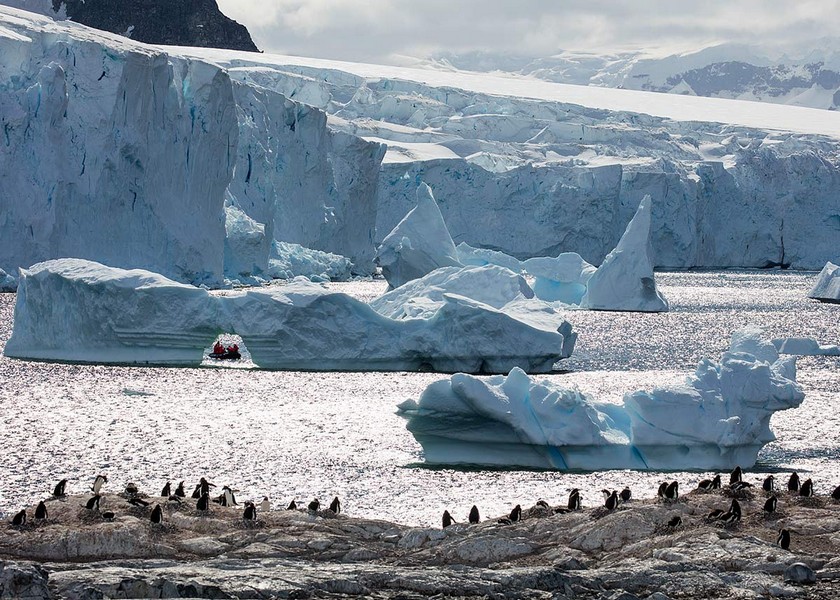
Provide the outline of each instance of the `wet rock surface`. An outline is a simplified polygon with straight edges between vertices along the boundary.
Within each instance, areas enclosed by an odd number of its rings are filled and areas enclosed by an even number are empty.
[[[728,528],[706,517],[712,510],[729,508],[730,491],[692,492],[671,503],[649,500],[631,501],[610,512],[601,506],[573,512],[536,507],[523,510],[523,520],[508,524],[495,517],[475,525],[457,523],[445,529],[419,528],[321,511],[278,510],[259,513],[256,522],[242,520],[243,506],[223,507],[212,503],[209,511],[196,511],[196,500],[184,499],[182,505],[150,497],[150,507],[132,507],[119,495],[103,496],[99,513],[83,508],[87,496],[47,501],[49,520],[34,522],[34,506],[26,509],[30,517],[24,526],[5,525],[0,531],[0,598],[285,598],[355,596],[417,598],[437,595],[464,597],[629,599],[634,598],[836,598],[840,593],[840,506],[829,499],[780,494],[776,514],[763,514],[764,492],[741,492],[742,521]],[[789,552],[775,545],[781,527],[793,532]],[[157,502],[165,508],[163,524],[151,524],[148,517]],[[683,523],[673,528],[667,522],[679,515]],[[113,522],[101,517],[106,510],[116,513]]]

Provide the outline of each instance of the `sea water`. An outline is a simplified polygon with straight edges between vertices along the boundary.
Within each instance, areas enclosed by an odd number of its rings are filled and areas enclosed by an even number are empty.
[[[419,525],[438,525],[444,508],[463,521],[474,503],[484,516],[503,515],[514,505],[530,506],[539,499],[561,505],[572,487],[581,488],[584,506],[601,504],[601,489],[631,487],[635,497],[651,497],[662,480],[678,479],[684,493],[708,473],[696,472],[667,473],[616,471],[569,473],[543,471],[431,468],[424,465],[422,450],[395,412],[396,405],[445,375],[426,373],[355,373],[277,372],[214,366],[190,369],[67,365],[12,360],[0,358],[0,419],[3,444],[0,462],[0,513],[7,515],[48,496],[58,479],[68,478],[68,493],[87,493],[96,474],[108,474],[105,494],[116,494],[132,481],[148,494],[158,494],[166,481],[185,481],[189,493],[200,477],[238,490],[238,500],[268,496],[275,507],[318,498],[327,504],[337,494],[347,514]],[[816,273],[771,271],[659,272],[656,280],[671,303],[670,313],[658,314],[571,311],[566,315],[580,335],[574,356],[558,364],[564,371],[547,377],[609,401],[620,402],[624,392],[682,381],[704,355],[716,358],[727,348],[731,331],[748,324],[762,325],[772,337],[807,336],[826,344],[840,344],[840,305],[822,304],[805,298]],[[800,357],[797,376],[807,396],[800,408],[775,414],[770,424],[779,439],[765,447],[746,479],[757,482],[768,472],[786,474],[793,469],[814,480],[817,494],[829,494],[840,481],[840,358]],[[365,300],[386,291],[384,281],[369,281],[329,285]],[[0,294],[0,351],[12,332],[15,294]]]

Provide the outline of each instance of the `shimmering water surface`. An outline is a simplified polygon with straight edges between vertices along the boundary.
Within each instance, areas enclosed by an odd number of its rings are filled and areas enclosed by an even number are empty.
[[[445,376],[425,373],[351,373],[273,372],[236,368],[163,369],[49,364],[11,360],[0,356],[0,417],[3,443],[0,464],[0,512],[7,514],[48,494],[57,479],[67,478],[70,493],[84,493],[96,473],[108,473],[107,491],[116,492],[131,480],[148,492],[158,493],[167,479],[192,486],[201,475],[240,490],[239,499],[267,495],[277,504],[339,495],[347,514],[400,521],[409,524],[437,524],[444,509],[463,519],[474,502],[487,516],[505,513],[515,504],[530,505],[540,497],[552,503],[564,502],[569,489],[580,487],[586,505],[601,503],[600,488],[630,485],[637,496],[653,496],[663,474],[621,471],[586,473],[434,469],[422,466],[422,451],[394,410],[397,403],[417,397],[427,384]],[[657,279],[673,308],[669,314],[644,314],[572,311],[567,316],[580,334],[574,357],[560,363],[568,371],[549,378],[617,402],[624,392],[682,380],[702,356],[717,357],[728,345],[729,333],[746,324],[762,324],[773,337],[808,336],[825,343],[840,344],[840,305],[819,304],[804,297],[816,274],[770,271],[722,271],[695,273],[660,273]],[[774,415],[771,424],[779,439],[762,450],[756,471],[797,470],[813,476],[818,493],[829,493],[840,481],[840,358],[810,357],[799,359],[799,377],[807,396],[801,408]],[[0,293],[0,350],[11,335],[15,295]],[[331,285],[366,300],[386,289],[382,281]],[[703,473],[668,474],[691,488]]]

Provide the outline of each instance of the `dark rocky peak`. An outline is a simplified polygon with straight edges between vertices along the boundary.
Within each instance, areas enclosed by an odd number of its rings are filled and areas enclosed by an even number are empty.
[[[227,17],[221,12],[215,0],[52,0],[53,10],[57,13],[64,9],[68,18],[91,27],[123,35],[145,43],[169,45],[207,47],[257,52],[259,48],[254,44],[246,27]]]

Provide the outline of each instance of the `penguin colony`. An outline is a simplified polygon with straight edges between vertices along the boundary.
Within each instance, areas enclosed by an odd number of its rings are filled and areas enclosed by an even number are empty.
[[[707,492],[725,489],[733,497],[728,507],[715,509],[704,518],[707,523],[716,523],[728,528],[737,525],[743,516],[738,497],[754,486],[743,479],[743,470],[737,465],[731,473],[728,487],[724,489],[720,474],[711,479],[704,479],[697,483],[697,492]],[[220,495],[211,497],[211,490],[217,486],[201,477],[191,495],[196,501],[196,509],[199,513],[209,511],[211,502],[227,507],[239,506],[233,489],[223,485]],[[767,497],[762,510],[766,516],[776,513],[779,502],[775,475],[768,475],[760,485]],[[788,495],[810,498],[815,496],[813,481],[809,478],[802,481],[795,471],[789,477],[786,485]],[[603,509],[609,512],[618,509],[620,505],[631,501],[632,493],[628,486],[621,491],[604,489],[602,493],[604,498]],[[575,488],[570,491],[566,505],[553,508],[542,499],[537,502],[535,507],[557,513],[582,510],[580,490]],[[90,490],[93,494],[82,506],[88,511],[99,513],[103,487],[108,481],[107,475],[96,475]],[[160,493],[165,503],[180,505],[187,499],[183,480],[171,494],[171,482],[167,480]],[[121,495],[129,505],[146,510],[152,503],[144,499],[137,486],[129,482]],[[679,481],[665,481],[660,484],[657,495],[664,503],[679,502]],[[508,525],[521,521],[524,517],[521,505],[517,504],[507,517],[499,518],[498,523]],[[255,522],[258,517],[257,504],[246,500],[242,517],[245,522]],[[149,523],[160,526],[164,520],[164,512],[159,502],[149,512]],[[50,517],[44,500],[38,503],[34,513],[34,522],[46,522]],[[787,551],[791,543],[791,530],[780,529],[776,544]],[[52,499],[66,498],[66,479],[62,479],[53,488]],[[9,525],[23,528],[28,521],[25,509],[15,514]],[[471,525],[481,521],[478,507],[473,504],[466,519]],[[682,526],[682,518],[676,514],[663,526],[673,530]],[[317,514],[322,504],[316,497],[306,506],[309,514]],[[335,497],[327,510],[336,516],[342,511],[339,498]],[[446,509],[442,517],[442,528],[458,523]],[[101,519],[112,522],[118,515],[113,511],[100,512]],[[258,507],[261,512],[270,511],[270,500],[265,496]],[[835,502],[840,502],[840,485],[833,490],[831,497]],[[287,505],[286,510],[297,510],[297,503],[294,499]]]
[[[195,508],[199,513],[209,511],[211,502],[227,507],[239,505],[235,497],[235,490],[227,486],[223,486],[220,495],[211,498],[211,489],[217,487],[202,477],[192,492],[192,498],[196,500]],[[119,516],[113,511],[100,512],[100,504],[104,495],[102,491],[109,478],[105,475],[97,475],[90,488],[92,495],[80,507],[97,514],[105,521],[112,522]],[[152,504],[134,483],[128,483],[120,495],[128,505],[141,509],[148,509]],[[160,496],[165,504],[182,505],[186,499],[185,482],[181,481],[172,494],[172,483],[168,480],[163,487]],[[242,519],[247,522],[257,521],[257,504],[247,500],[243,505]],[[164,520],[164,513],[160,503],[156,503],[150,510],[148,518],[151,525],[161,525]],[[46,502],[42,499],[35,509],[34,518],[35,522],[46,522],[49,518]],[[66,489],[67,479],[62,479],[53,488],[51,500],[61,500],[67,497]],[[24,527],[27,522],[27,514],[25,508],[14,515],[10,523],[12,527]],[[341,512],[340,498],[334,497],[328,510],[336,515]],[[267,512],[272,509],[268,497],[264,497],[259,506],[260,511]],[[309,513],[317,513],[321,506],[317,498],[308,504]],[[297,502],[292,499],[286,510],[297,510]]]

